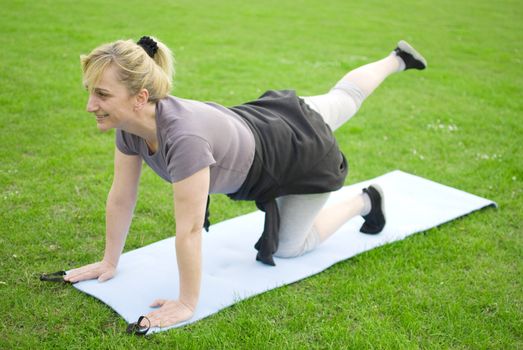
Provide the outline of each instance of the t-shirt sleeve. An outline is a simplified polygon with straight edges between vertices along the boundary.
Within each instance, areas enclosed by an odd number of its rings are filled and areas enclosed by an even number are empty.
[[[184,179],[194,174],[200,170],[216,163],[216,161],[213,156],[211,147],[207,141],[200,137],[191,135],[187,135],[176,138],[176,140],[167,143],[167,150],[166,155],[167,167],[173,183]]]
[[[129,136],[131,135],[126,134],[120,129],[116,129],[115,140],[116,146],[120,152],[121,152],[127,155],[138,155],[139,153],[133,149],[133,145],[134,145],[130,137]]]

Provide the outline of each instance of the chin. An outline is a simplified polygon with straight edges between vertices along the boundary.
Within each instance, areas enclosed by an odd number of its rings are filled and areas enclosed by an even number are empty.
[[[98,130],[102,132],[106,132],[111,129],[112,129],[112,128],[106,125],[99,123],[97,125]]]

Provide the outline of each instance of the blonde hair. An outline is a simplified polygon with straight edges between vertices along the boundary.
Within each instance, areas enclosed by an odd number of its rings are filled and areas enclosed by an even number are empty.
[[[117,75],[119,80],[128,90],[131,95],[135,95],[143,88],[147,89],[149,93],[149,102],[156,102],[169,94],[172,88],[172,83],[174,75],[174,58],[169,48],[154,38],[151,37],[157,44],[158,49],[152,58],[148,54],[144,49],[132,40],[120,40],[97,47],[87,55],[82,55],[80,58],[83,72],[83,81],[85,86],[90,90],[94,89],[100,80],[103,73],[110,65],[115,65],[118,71]]]

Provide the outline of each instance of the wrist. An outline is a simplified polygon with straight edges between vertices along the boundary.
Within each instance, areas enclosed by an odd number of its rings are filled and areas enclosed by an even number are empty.
[[[188,300],[180,298],[178,301],[183,305],[189,310],[192,312],[194,312],[196,308],[197,304],[197,300]]]
[[[104,256],[102,263],[104,263],[116,269],[116,268],[118,264],[118,259],[112,259]]]

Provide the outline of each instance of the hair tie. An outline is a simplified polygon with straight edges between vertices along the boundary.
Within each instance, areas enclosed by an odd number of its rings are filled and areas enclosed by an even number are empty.
[[[148,36],[143,36],[137,43],[137,45],[141,46],[151,58],[154,58],[154,56],[158,50],[158,46],[156,42],[151,38]]]

